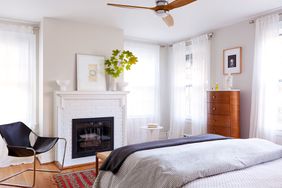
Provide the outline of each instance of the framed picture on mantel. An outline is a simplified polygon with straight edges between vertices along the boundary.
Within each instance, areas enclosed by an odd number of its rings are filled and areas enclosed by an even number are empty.
[[[232,48],[223,50],[223,73],[226,74],[240,74],[242,70],[242,47],[234,47],[236,48]]]
[[[77,64],[77,90],[80,91],[106,91],[106,83],[104,67],[104,61],[105,61],[104,57],[100,56],[81,54],[76,54]]]

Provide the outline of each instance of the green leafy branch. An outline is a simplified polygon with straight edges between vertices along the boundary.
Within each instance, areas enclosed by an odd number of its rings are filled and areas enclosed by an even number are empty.
[[[123,74],[124,70],[130,70],[132,65],[136,64],[138,62],[138,58],[131,52],[127,50],[123,50],[123,51],[117,49],[112,51],[112,56],[108,59],[105,60],[105,72],[109,75],[113,76],[115,78],[119,77],[122,72]]]

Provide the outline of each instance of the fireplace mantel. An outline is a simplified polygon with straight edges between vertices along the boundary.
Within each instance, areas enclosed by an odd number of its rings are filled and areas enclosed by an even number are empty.
[[[71,133],[72,127],[72,119],[83,118],[108,117],[114,117],[114,148],[117,148],[126,145],[126,97],[129,92],[125,91],[105,91],[101,92],[75,91],[55,91],[54,94],[54,127],[55,135],[59,137],[63,137],[67,139],[68,143],[66,152],[65,167],[76,165],[83,164],[96,161],[94,156],[75,159],[72,159],[72,137]],[[63,145],[59,145],[56,150],[56,161],[61,161],[62,154]]]
[[[79,96],[95,95],[126,95],[130,92],[126,91],[55,91],[55,94],[62,96],[76,96],[81,95]]]
[[[60,105],[57,107],[64,108],[64,101],[67,100],[87,100],[91,99],[96,100],[102,100],[106,99],[111,100],[120,100],[120,106],[123,107],[126,105],[126,98],[125,96],[130,92],[126,91],[56,91],[55,94],[55,98],[59,97],[59,100],[61,101],[57,101],[56,105]]]

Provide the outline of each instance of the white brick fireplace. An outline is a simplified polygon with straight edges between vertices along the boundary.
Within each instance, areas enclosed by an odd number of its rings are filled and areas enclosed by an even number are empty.
[[[55,108],[54,111],[54,128],[56,136],[66,138],[68,143],[67,145],[65,163],[65,167],[88,163],[96,161],[94,156],[72,159],[72,119],[87,118],[110,117],[114,117],[114,148],[120,147],[126,144],[126,97],[129,92],[119,92],[121,91],[113,92],[109,91],[101,92],[86,92],[72,91],[70,92],[55,92],[54,95]],[[56,161],[60,162],[62,158],[63,152],[63,143],[59,143],[58,147],[56,149]]]

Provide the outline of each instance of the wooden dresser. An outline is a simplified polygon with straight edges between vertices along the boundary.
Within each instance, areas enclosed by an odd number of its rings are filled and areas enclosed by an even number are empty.
[[[207,119],[208,125],[208,133],[218,134],[220,135],[238,138],[240,137],[240,91],[238,90],[231,90],[229,91],[207,91],[207,98],[208,106],[207,104],[208,121]]]

